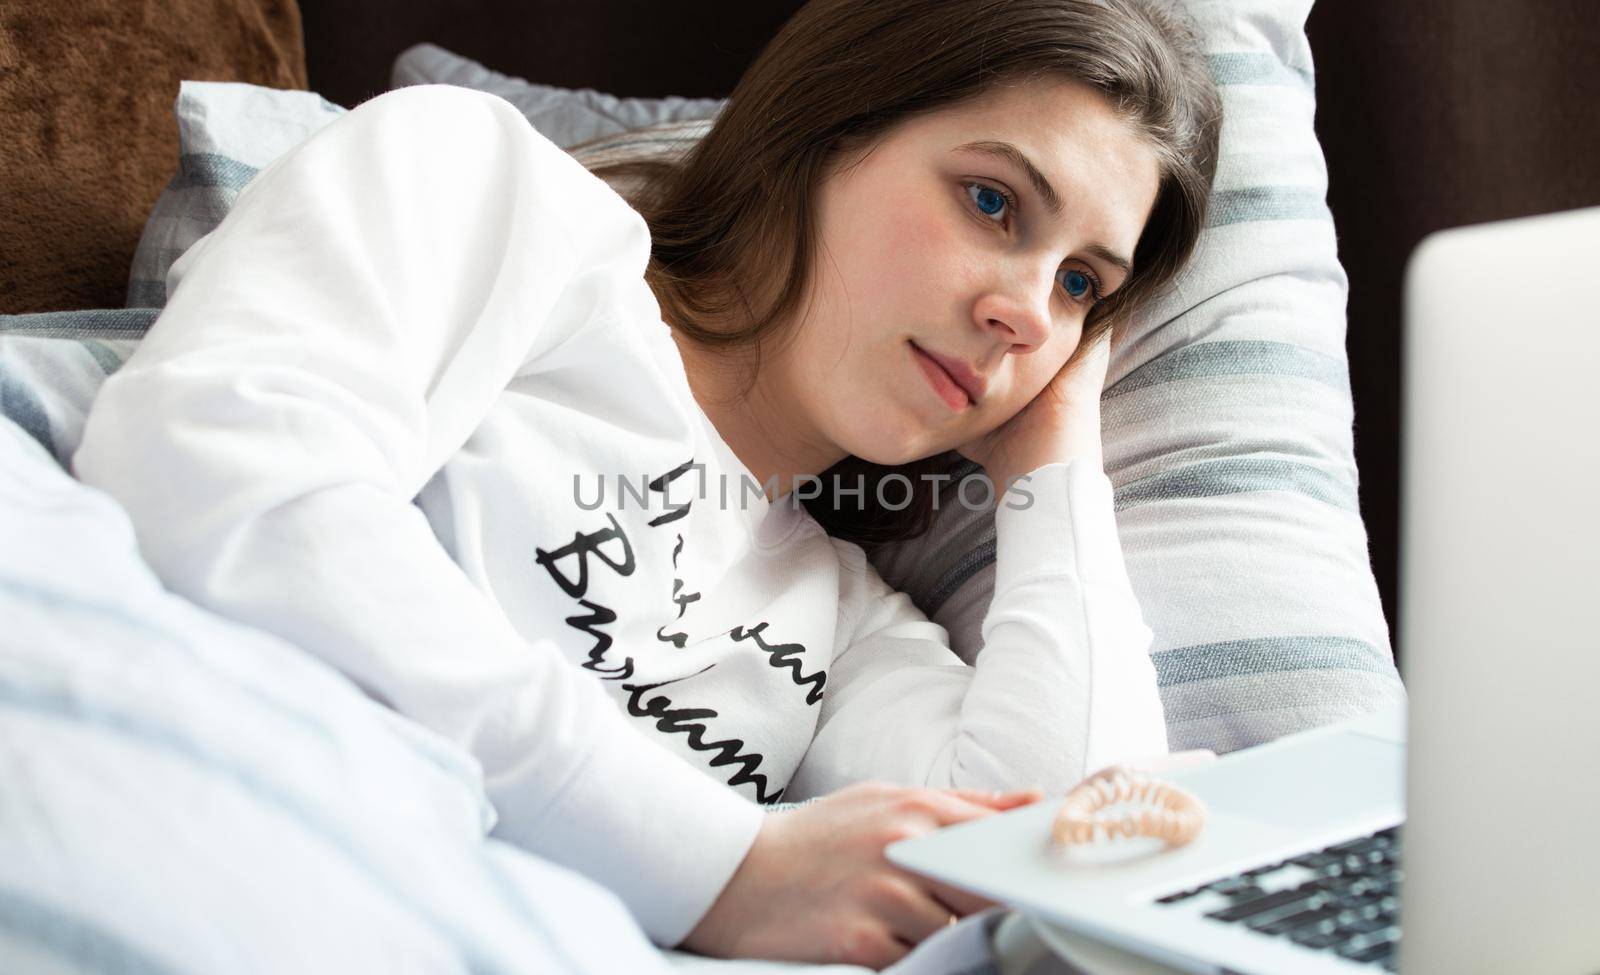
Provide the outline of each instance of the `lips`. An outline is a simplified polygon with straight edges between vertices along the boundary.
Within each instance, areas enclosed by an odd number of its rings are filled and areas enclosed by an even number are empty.
[[[913,356],[936,393],[953,410],[963,410],[980,397],[983,391],[983,381],[957,361],[924,350],[914,342],[910,342]]]

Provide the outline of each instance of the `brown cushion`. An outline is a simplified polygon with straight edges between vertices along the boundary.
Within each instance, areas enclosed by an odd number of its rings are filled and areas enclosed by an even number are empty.
[[[34,0],[8,6],[0,20],[0,117],[5,123],[0,145],[0,313],[122,306],[134,247],[155,200],[178,166],[177,132],[171,109],[182,79],[243,81],[280,88],[306,88],[306,72],[300,14],[295,0],[172,0],[159,4],[136,4],[121,0]]]

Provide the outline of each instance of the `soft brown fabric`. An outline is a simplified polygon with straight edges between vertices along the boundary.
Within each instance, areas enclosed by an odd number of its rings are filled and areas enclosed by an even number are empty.
[[[232,80],[283,88],[307,87],[300,14],[295,0],[28,0],[0,6],[0,313],[122,306],[132,256],[144,223],[164,185],[176,171],[178,150],[172,107],[181,79]]]

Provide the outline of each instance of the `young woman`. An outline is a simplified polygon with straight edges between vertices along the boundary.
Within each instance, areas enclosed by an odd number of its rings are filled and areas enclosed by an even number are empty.
[[[796,16],[746,74],[710,133],[682,164],[649,180],[634,208],[495,97],[436,86],[403,90],[369,101],[260,173],[221,226],[173,265],[169,304],[135,355],[101,390],[75,461],[76,474],[124,503],[150,563],[172,589],[207,607],[282,635],[339,668],[372,695],[480,760],[501,836],[611,886],[657,942],[719,955],[888,963],[975,902],[889,867],[886,842],[1064,790],[1100,765],[1166,751],[1146,628],[1125,577],[1101,454],[1098,409],[1110,331],[1183,264],[1201,227],[1215,155],[1219,102],[1185,25],[1153,0],[815,0]],[[980,463],[997,486],[1023,478],[996,503],[997,574],[981,660],[969,669],[948,649],[946,633],[877,577],[858,543],[924,524],[933,481],[911,478],[916,504],[881,499],[873,484],[955,450]],[[873,474],[866,486],[823,478],[823,495],[799,506],[797,482],[842,470]]]

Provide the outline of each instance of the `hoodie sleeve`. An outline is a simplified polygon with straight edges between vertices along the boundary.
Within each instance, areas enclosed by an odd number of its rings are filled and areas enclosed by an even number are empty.
[[[433,473],[464,443],[510,380],[583,328],[617,315],[659,314],[641,287],[618,287],[619,274],[640,280],[651,246],[644,220],[499,97],[442,86],[422,86],[381,95],[333,123],[255,177],[221,225],[182,256],[169,275],[170,302],[133,356],[100,390],[74,461],[75,474],[125,506],[147,561],[170,589],[211,610],[286,638],[340,670],[373,697],[450,740],[479,760],[501,837],[615,889],[657,944],[676,945],[703,915],[744,857],[762,822],[762,811],[631,727],[595,680],[563,661],[550,641],[525,639],[451,560],[412,501]]]
[[[1043,466],[1006,493],[996,511],[996,576],[992,601],[982,626],[983,647],[971,668],[950,651],[947,632],[881,579],[857,546],[847,546],[841,585],[857,619],[850,640],[831,668],[817,735],[787,794],[794,798],[825,793],[855,781],[874,778],[941,788],[1008,789],[1036,786],[1061,795],[1089,773],[1116,762],[1142,759],[1167,753],[1165,722],[1149,650],[1154,635],[1143,620],[1128,580],[1115,524],[1110,481],[1093,461],[1077,460]]]

